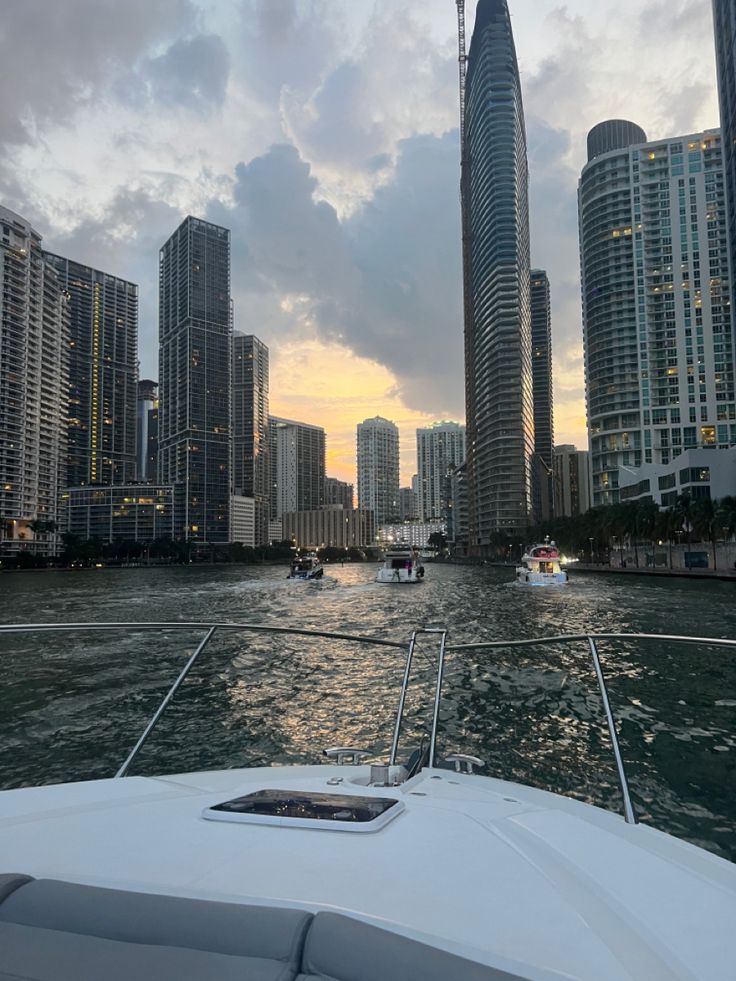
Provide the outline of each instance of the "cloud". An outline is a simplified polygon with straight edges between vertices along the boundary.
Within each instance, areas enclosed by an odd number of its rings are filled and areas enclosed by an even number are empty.
[[[0,25],[0,63],[3,67],[4,84],[0,88],[0,142],[20,144],[34,141],[44,126],[71,120],[80,107],[95,105],[114,78],[129,71],[129,66],[156,44],[175,33],[188,30],[195,22],[195,8],[190,0],[125,0],[66,0],[62,3],[45,0],[4,0]]]
[[[193,37],[178,40],[171,45],[164,54],[145,60],[133,80],[152,102],[171,108],[181,108],[203,112],[222,105],[225,99],[229,72],[229,52],[222,38],[213,34],[200,34]]]
[[[401,141],[394,176],[364,207],[341,221],[333,207],[316,197],[318,186],[310,167],[291,145],[273,146],[267,154],[237,167],[232,208],[213,201],[208,216],[233,230],[233,275],[238,329],[255,332],[267,340],[300,333],[345,345],[361,357],[378,361],[394,373],[405,404],[428,412],[462,414],[462,351],[460,241],[457,189],[458,153],[456,133],[441,138],[426,136]]]

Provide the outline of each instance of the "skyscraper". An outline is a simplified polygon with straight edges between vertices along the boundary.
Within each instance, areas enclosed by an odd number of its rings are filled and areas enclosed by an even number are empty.
[[[418,520],[418,504],[417,495],[411,487],[401,487],[399,491],[400,498],[400,521],[414,521]]]
[[[528,177],[525,128],[519,76],[507,0],[479,0],[467,67],[462,188],[466,218],[466,288],[472,295],[466,305],[465,344],[469,545],[471,552],[482,553],[496,532],[520,533],[529,524],[532,502],[531,473],[534,448],[529,277]]]
[[[271,478],[269,465],[268,426],[269,402],[269,352],[267,346],[256,337],[235,331],[233,337],[233,474],[235,494],[255,500],[255,544],[268,544],[269,499]]]
[[[553,451],[554,441],[550,289],[549,281],[545,270],[531,270],[530,292],[531,304],[532,360],[535,447],[534,487],[535,491],[535,511],[538,520],[548,520],[554,514],[554,486]]]
[[[577,450],[574,445],[565,444],[554,447],[554,464],[556,487],[556,516],[574,517],[585,513],[590,506],[589,486],[590,482],[589,465],[589,452]]]
[[[161,249],[159,289],[160,389],[159,481],[164,484],[179,484],[183,490],[183,502],[176,516],[175,534],[201,544],[227,543],[232,479],[231,402],[230,231],[189,215]]]
[[[56,269],[64,288],[70,296],[68,447],[67,481],[69,486],[93,484],[120,484],[133,481],[136,475],[136,421],[138,366],[138,288],[136,284],[58,255],[46,253],[46,260]]]
[[[24,218],[0,206],[0,547],[12,553],[39,541],[42,552],[56,551],[58,539],[53,528],[61,522],[57,504],[66,479],[66,462],[69,329],[69,302],[57,272],[45,262],[39,235]]]
[[[357,451],[358,507],[362,510],[374,511],[376,528],[387,522],[397,520],[400,515],[399,492],[399,473],[400,469],[398,429],[394,423],[378,415],[357,425]]]
[[[451,496],[450,487],[451,474],[465,461],[465,427],[456,422],[436,422],[431,427],[416,429],[419,498],[418,499],[418,515],[420,521],[446,521],[448,502]]]
[[[732,265],[731,274],[731,296],[736,296],[736,4],[735,0],[713,0],[713,14],[715,37],[717,72],[724,159],[725,183],[728,213],[729,240]]]
[[[271,486],[271,520],[278,520],[286,513],[317,510],[324,506],[325,482],[325,433],[323,428],[304,423],[271,416],[268,421]]]
[[[724,448],[736,444],[736,408],[725,185],[720,134],[716,130],[644,143],[641,129],[615,120],[595,128],[588,137],[590,158],[582,172],[579,189],[580,236],[586,381],[593,507],[619,501],[619,474],[650,465],[669,465],[685,450],[700,447]],[[615,149],[610,139],[600,153],[600,131],[611,133],[615,123],[624,143]]]
[[[331,506],[340,505],[345,509],[352,509],[354,505],[354,485],[328,476],[325,479],[325,495],[324,502],[325,506]]]
[[[158,437],[158,425],[159,403],[157,392],[158,384],[150,379],[141,379],[138,384],[136,445],[137,470],[136,479],[140,481],[156,482],[157,477]]]

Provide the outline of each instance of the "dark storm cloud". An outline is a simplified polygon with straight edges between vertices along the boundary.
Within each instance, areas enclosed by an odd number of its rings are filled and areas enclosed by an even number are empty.
[[[330,205],[316,198],[317,184],[308,165],[291,145],[274,146],[267,154],[237,167],[233,209],[214,201],[208,217],[233,229],[233,286],[238,329],[255,332],[268,341],[277,339],[285,331],[316,330],[323,340],[343,342],[358,354],[377,360],[396,373],[400,390],[408,406],[460,413],[462,406],[461,385],[462,345],[457,184],[457,135],[440,138],[424,136],[401,141],[393,180],[377,191],[370,203],[342,222]],[[295,306],[295,315],[287,319],[280,304],[285,297]],[[438,370],[443,373],[443,386],[436,384]]]
[[[40,128],[47,124],[69,121],[82,104],[94,105],[114,78],[130,71],[130,67],[153,45],[182,31],[187,32],[195,23],[195,8],[189,0],[82,0],[3,0],[0,15],[0,61],[4,81],[0,89],[0,142],[17,144],[32,141]]]
[[[140,67],[137,77],[148,98],[159,104],[174,108],[179,107],[204,113],[222,104],[226,94],[230,60],[228,50],[222,38],[217,35],[200,34],[190,38],[181,39],[172,44],[164,54],[144,61]]]

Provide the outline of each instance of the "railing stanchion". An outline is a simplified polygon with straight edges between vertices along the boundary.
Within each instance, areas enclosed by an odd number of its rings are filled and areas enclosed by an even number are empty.
[[[403,717],[405,699],[408,686],[415,645],[416,641],[417,631],[413,631],[408,647],[404,674],[398,708],[392,743],[389,761],[389,765],[395,765],[399,742],[401,725]]]
[[[638,824],[637,819],[631,798],[614,718],[611,707],[597,646],[593,637],[588,636],[593,662],[606,716],[623,797],[624,816],[627,823],[632,824]]]
[[[428,763],[429,768],[434,767],[435,761],[436,742],[440,708],[445,656],[445,650],[447,631],[441,631],[437,673],[437,678],[432,725]]]
[[[132,762],[146,741],[174,696],[217,629],[216,625],[210,627],[207,633],[193,653],[159,706],[127,758],[115,775],[115,779],[125,776]]]

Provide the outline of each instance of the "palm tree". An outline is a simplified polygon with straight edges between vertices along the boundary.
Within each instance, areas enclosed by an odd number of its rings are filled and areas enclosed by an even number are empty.
[[[693,526],[698,535],[711,543],[713,555],[713,569],[716,570],[716,558],[717,536],[719,525],[719,516],[717,504],[710,498],[702,498],[695,501],[692,508]]]
[[[691,543],[691,533],[693,529],[693,501],[689,495],[681,495],[676,501],[674,508],[680,527],[687,532],[687,550],[688,556],[687,567],[690,568]]]

